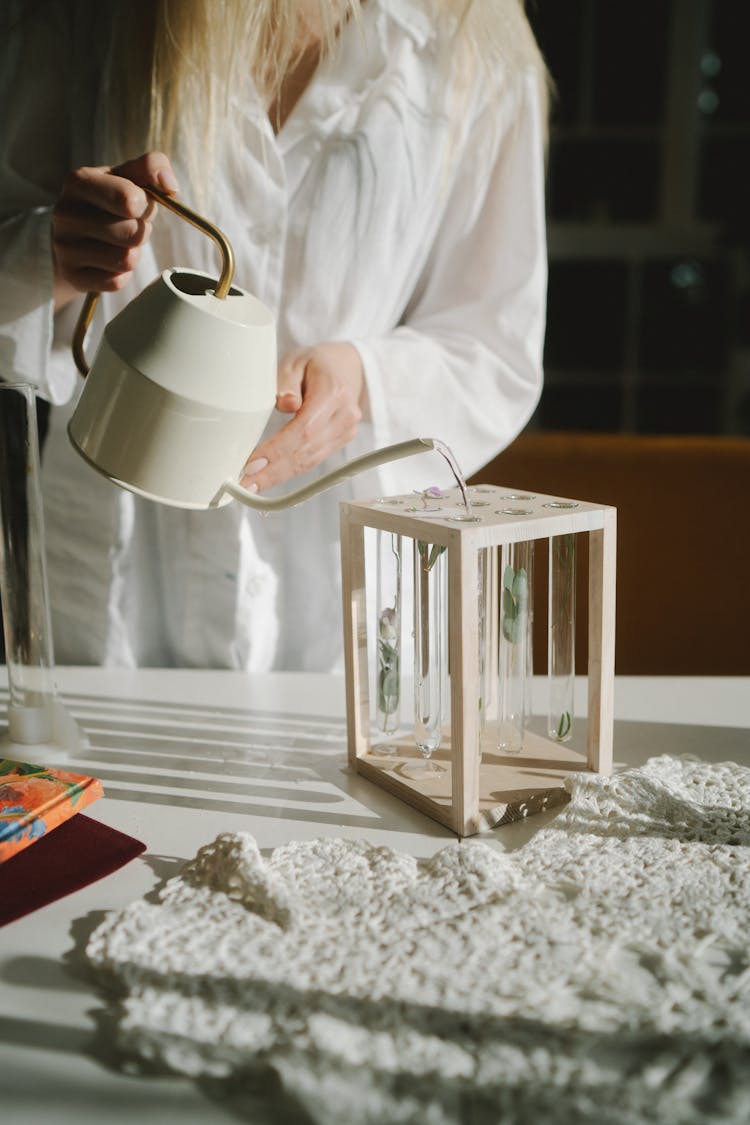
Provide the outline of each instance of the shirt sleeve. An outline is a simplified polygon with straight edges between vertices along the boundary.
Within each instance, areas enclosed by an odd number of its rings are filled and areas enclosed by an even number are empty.
[[[0,288],[2,304],[0,330],[0,374],[4,382],[22,382],[35,385],[46,398],[67,398],[64,388],[53,388],[49,385],[48,366],[53,334],[52,275],[49,208],[36,208],[21,217],[17,217],[0,224]]]
[[[380,446],[417,436],[439,438],[449,446],[466,476],[471,475],[514,439],[531,416],[541,394],[547,275],[544,193],[544,114],[538,76],[530,72],[500,106],[486,107],[471,128],[423,276],[400,325],[386,335],[354,341],[363,360],[375,445]],[[382,483],[388,493],[402,489],[408,481],[407,463],[383,470]],[[423,481],[424,466],[416,472]]]
[[[0,379],[35,384],[42,396],[58,403],[68,400],[77,382],[73,365],[51,362],[54,332],[53,271],[51,248],[51,212],[65,172],[72,166],[70,148],[70,65],[75,55],[66,5],[28,5],[20,0],[10,0],[3,13],[0,40],[0,168]]]

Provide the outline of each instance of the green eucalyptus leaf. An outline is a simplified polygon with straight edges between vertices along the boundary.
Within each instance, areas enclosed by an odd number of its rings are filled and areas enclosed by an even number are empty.
[[[515,573],[511,586],[512,593],[518,598],[526,598],[528,593],[528,580],[525,568],[520,568]]]
[[[430,571],[446,548],[438,545],[433,545],[427,564],[427,569]]]
[[[562,740],[567,737],[571,729],[571,716],[569,712],[565,711],[561,716],[556,733],[556,737],[558,740]]]
[[[399,685],[398,668],[392,668],[386,672],[382,679],[382,690],[385,695],[393,697],[397,695]]]
[[[506,617],[503,621],[502,628],[503,636],[512,644],[516,644],[520,635],[520,623],[518,617]]]
[[[503,591],[502,610],[504,620],[508,619],[511,620],[517,616],[517,606],[516,601],[509,589],[505,588]]]

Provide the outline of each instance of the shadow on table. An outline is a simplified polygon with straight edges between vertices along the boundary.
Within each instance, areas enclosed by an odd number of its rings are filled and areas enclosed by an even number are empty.
[[[345,724],[343,718],[308,714],[285,715],[273,710],[177,703],[66,693],[66,703],[87,735],[90,744],[71,759],[71,768],[93,774],[105,783],[108,800],[218,812],[360,830],[394,830],[397,813],[397,831],[453,841],[453,833],[348,769]],[[659,754],[690,754],[711,762],[734,760],[750,765],[750,732],[742,729],[629,721],[615,722],[615,765],[638,765]],[[499,840],[508,851],[520,846],[558,814],[554,809],[481,837]],[[575,720],[572,747],[585,748],[585,720]]]
[[[626,762],[630,766],[642,766],[649,758],[665,754],[680,756],[690,755],[710,763],[733,761],[750,768],[750,699],[748,705],[748,728],[621,720],[615,721],[614,740],[614,756],[616,768],[623,768]]]
[[[92,774],[105,783],[108,800],[184,808],[359,829],[382,830],[393,826],[393,811],[398,810],[398,831],[455,840],[451,832],[358,776],[347,766],[346,727],[343,718],[306,714],[285,715],[270,710],[162,702],[67,693],[64,700],[88,738],[89,745],[69,760],[71,769]]]

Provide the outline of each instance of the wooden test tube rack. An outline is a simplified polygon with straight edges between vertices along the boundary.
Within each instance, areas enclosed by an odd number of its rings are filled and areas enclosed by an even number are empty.
[[[415,496],[399,496],[368,502],[341,503],[341,540],[348,747],[350,764],[362,775],[464,837],[565,802],[564,782],[569,773],[586,769],[606,775],[612,770],[615,612],[616,508],[549,495],[523,495],[523,514],[517,514],[519,489],[482,485],[482,506],[473,510],[478,522],[453,522],[462,502],[457,489],[448,494],[440,511],[415,511]],[[504,544],[584,533],[589,541],[588,624],[588,711],[585,755],[566,745],[527,731],[521,755],[500,755],[489,736],[481,737],[478,705],[479,665],[479,614],[477,586],[479,551]],[[421,755],[408,735],[398,740],[395,755],[384,757],[373,753],[370,741],[370,708],[365,533],[367,527],[446,547],[448,564],[448,624],[450,680],[450,725],[434,758],[443,768],[435,778],[412,780],[402,773],[403,765]]]

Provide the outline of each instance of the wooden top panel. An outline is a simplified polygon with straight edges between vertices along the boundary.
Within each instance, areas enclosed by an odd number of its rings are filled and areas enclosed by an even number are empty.
[[[341,507],[346,518],[356,523],[413,537],[422,537],[445,546],[470,538],[475,547],[601,529],[616,510],[606,505],[546,494],[528,492],[510,487],[478,485],[469,487],[472,520],[468,519],[459,488],[445,490],[442,497],[433,497],[419,493],[385,497],[366,501],[342,502]]]

